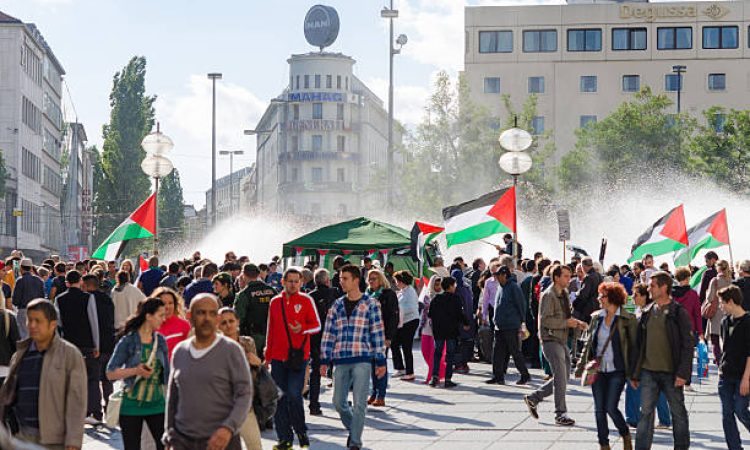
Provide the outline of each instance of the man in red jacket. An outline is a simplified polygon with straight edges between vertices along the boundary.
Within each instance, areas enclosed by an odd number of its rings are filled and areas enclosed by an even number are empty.
[[[294,437],[292,432],[296,433],[301,448],[308,448],[310,444],[306,428],[302,394],[306,371],[310,356],[310,336],[320,332],[321,324],[313,299],[300,291],[302,284],[302,274],[297,268],[290,268],[285,271],[282,281],[284,289],[281,294],[273,298],[269,306],[268,323],[265,353],[265,365],[271,367],[272,377],[284,394],[278,403],[274,418],[278,443],[273,450],[291,450]]]

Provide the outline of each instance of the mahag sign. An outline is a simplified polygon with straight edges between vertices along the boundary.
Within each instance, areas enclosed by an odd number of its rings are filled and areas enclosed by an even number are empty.
[[[304,34],[306,39],[311,45],[316,46],[322,49],[329,46],[336,40],[339,30],[339,18],[336,10],[332,7],[321,5],[314,5],[307,13],[304,20]]]
[[[343,93],[337,92],[292,92],[287,95],[288,101],[291,102],[345,102],[347,98]]]

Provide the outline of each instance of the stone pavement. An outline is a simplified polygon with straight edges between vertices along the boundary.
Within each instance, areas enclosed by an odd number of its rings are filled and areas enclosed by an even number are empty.
[[[470,374],[453,377],[459,386],[453,389],[431,388],[422,382],[426,368],[416,344],[415,359],[417,382],[391,380],[385,409],[368,408],[366,427],[363,438],[365,448],[375,450],[431,450],[467,448],[474,449],[522,450],[567,449],[575,450],[598,449],[592,399],[590,388],[581,387],[579,380],[571,380],[567,400],[570,416],[576,420],[576,425],[568,429],[554,425],[553,403],[551,398],[539,405],[540,420],[536,421],[529,416],[521,397],[540,384],[543,373],[532,370],[533,380],[526,388],[513,385],[517,378],[515,369],[510,368],[506,386],[485,385],[484,380],[488,378],[490,365],[481,363],[474,363]],[[691,441],[693,449],[726,449],[721,423],[720,403],[716,389],[717,377],[713,366],[709,379],[700,385],[694,383],[695,392],[686,392],[687,407],[690,417]],[[307,417],[313,450],[343,449],[347,436],[331,403],[332,389],[323,389],[322,398],[324,415],[320,417]],[[84,450],[122,449],[119,432],[101,427],[97,429],[87,427]],[[671,449],[672,437],[671,430],[656,430],[653,449]],[[274,431],[265,431],[263,435],[263,448],[269,450],[275,442]],[[613,449],[622,449],[622,443],[612,425],[610,441]],[[747,443],[750,437],[743,429],[742,438]],[[624,412],[624,393],[620,409]]]

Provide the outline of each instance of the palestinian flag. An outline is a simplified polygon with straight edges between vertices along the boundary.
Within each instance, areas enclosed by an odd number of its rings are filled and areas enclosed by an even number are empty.
[[[691,277],[689,285],[690,285],[691,289],[698,291],[701,283],[703,274],[708,268],[709,267],[705,265],[695,272]]]
[[[411,242],[411,256],[414,261],[423,261],[424,257],[423,253],[425,245],[426,245],[436,238],[438,234],[444,231],[444,228],[434,225],[422,222],[415,222],[410,234]]]
[[[477,199],[443,209],[447,242],[448,247],[485,238],[500,233],[515,233],[516,215],[516,203],[515,186],[489,193]]]
[[[726,210],[722,209],[702,221],[688,230],[689,247],[679,250],[675,255],[674,261],[676,266],[685,266],[690,264],[695,258],[699,251],[706,249],[718,248],[729,244],[729,238],[726,214]]]
[[[156,199],[155,194],[152,194],[124,221],[118,226],[93,254],[91,258],[110,261],[117,258],[120,254],[125,243],[130,240],[153,237],[156,229]]]
[[[684,216],[684,208],[682,204],[673,209],[655,223],[638,238],[632,247],[632,254],[628,261],[630,263],[642,259],[643,255],[650,254],[656,256],[666,254],[689,246],[687,231]]]

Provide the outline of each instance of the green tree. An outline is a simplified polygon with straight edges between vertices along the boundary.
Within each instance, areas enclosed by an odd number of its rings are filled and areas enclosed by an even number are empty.
[[[6,193],[6,180],[8,177],[8,172],[5,164],[4,155],[4,151],[0,151],[0,198],[4,198]]]
[[[166,177],[160,180],[158,199],[158,214],[159,234],[163,243],[168,243],[183,237],[184,207],[183,191],[178,170],[174,169],[172,173]]]
[[[750,166],[750,110],[728,110],[717,106],[704,111],[705,124],[699,126],[695,135],[690,143],[691,161],[691,168],[694,173],[708,177],[720,185],[741,193],[750,193],[750,175],[747,170]]]
[[[448,205],[467,200],[496,187],[501,180],[508,178],[499,169],[497,162],[501,152],[497,139],[498,120],[492,116],[487,109],[471,100],[468,85],[462,75],[455,84],[444,70],[437,75],[433,92],[427,102],[424,119],[413,132],[407,135],[403,151],[404,163],[399,167],[397,179],[401,197],[400,206],[412,214],[425,219],[439,220],[441,209]]]
[[[670,114],[671,100],[664,94],[654,95],[649,87],[644,87],[640,92],[635,94],[631,101],[624,102],[605,118],[598,122],[577,130],[576,151],[559,166],[557,171],[561,185],[567,189],[573,188],[582,184],[580,179],[572,178],[583,173],[598,173],[606,183],[614,183],[634,173],[648,169],[686,171],[689,165],[689,151],[687,146],[696,122],[686,114],[676,115]]]
[[[150,189],[150,181],[139,167],[146,153],[141,149],[141,141],[152,129],[154,122],[154,112],[153,103],[157,97],[145,95],[146,59],[143,57],[133,57],[123,69],[115,74],[110,99],[111,112],[109,123],[103,126],[103,145],[100,164],[96,166],[98,180],[93,201],[95,217],[95,245],[97,245],[148,196]]]

